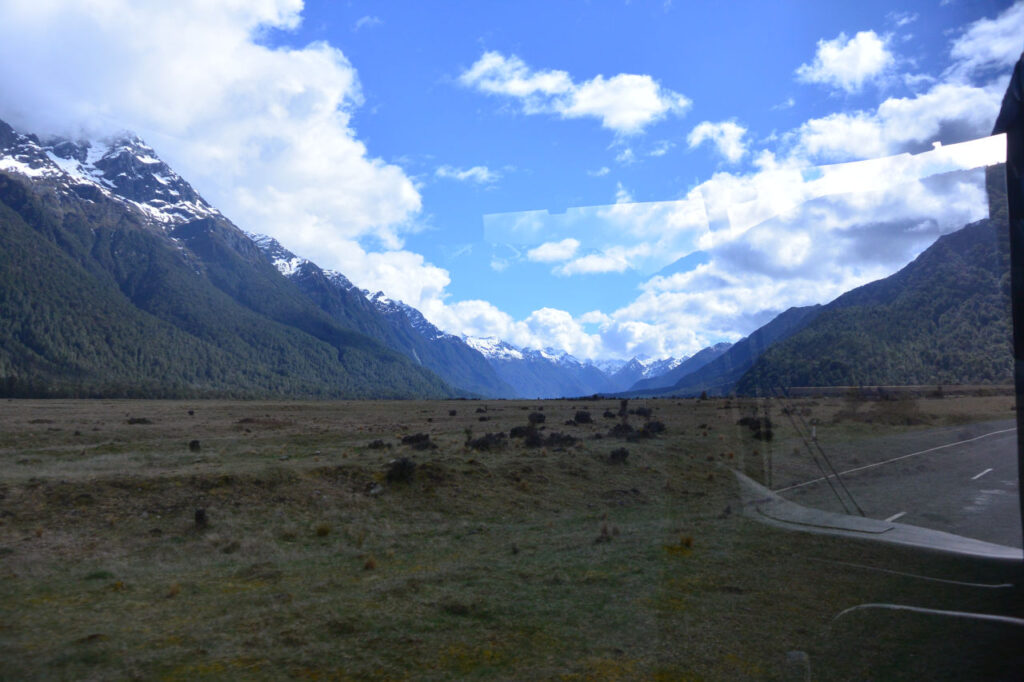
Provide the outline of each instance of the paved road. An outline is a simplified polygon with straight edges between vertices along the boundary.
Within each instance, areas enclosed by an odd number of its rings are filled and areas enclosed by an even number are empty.
[[[952,441],[937,449],[919,453],[909,453],[842,474],[843,481],[867,516],[925,527],[1014,547],[1022,547],[1022,537],[1016,459],[1016,433],[1012,420],[999,424],[993,424],[987,435],[962,442]],[[805,506],[836,511],[843,510],[829,486],[823,480],[777,491],[785,498]]]

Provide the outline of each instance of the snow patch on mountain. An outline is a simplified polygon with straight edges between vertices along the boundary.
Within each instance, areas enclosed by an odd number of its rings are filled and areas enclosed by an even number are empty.
[[[524,360],[524,354],[521,350],[510,344],[495,337],[477,337],[463,336],[462,338],[468,345],[476,350],[489,360]]]
[[[74,141],[64,138],[50,138],[42,141],[34,135],[23,135],[0,123],[0,170],[20,174],[36,180],[47,179],[62,190],[74,192],[79,199],[90,200],[84,189],[94,190],[109,198],[134,207],[152,223],[165,229],[199,219],[221,215],[185,181],[159,158],[151,147],[135,136],[127,134],[95,141]]]

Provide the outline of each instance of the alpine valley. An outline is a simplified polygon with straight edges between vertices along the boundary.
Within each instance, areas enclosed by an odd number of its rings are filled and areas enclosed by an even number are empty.
[[[635,382],[676,368],[679,360],[634,361],[603,368],[564,354],[515,348],[498,340],[465,339],[442,332],[411,306],[355,287],[345,276],[294,255],[272,238],[247,234],[209,204],[141,140],[130,134],[97,142],[45,139],[18,132],[0,121],[0,395],[7,397],[310,397],[322,398],[563,397],[627,390]]]
[[[990,217],[941,238],[899,273],[851,291],[828,304],[788,309],[735,344],[719,343],[689,357],[601,362],[581,361],[561,351],[519,348],[497,338],[464,338],[443,332],[408,304],[358,288],[346,277],[294,254],[273,238],[247,234],[209,204],[142,141],[131,134],[96,142],[37,138],[0,122],[0,395],[7,397],[79,397],[552,398],[610,394],[633,396],[771,393],[783,386],[919,383],[932,376],[949,383],[1001,383],[1010,381],[1008,269],[1002,170],[989,169]]]

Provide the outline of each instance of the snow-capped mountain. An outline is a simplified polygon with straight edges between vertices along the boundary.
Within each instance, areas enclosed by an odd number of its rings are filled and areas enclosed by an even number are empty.
[[[608,376],[616,391],[624,391],[630,388],[638,381],[662,375],[674,369],[687,359],[686,357],[680,359],[672,358],[655,359],[634,357]]]
[[[548,398],[585,396],[609,391],[611,387],[606,374],[589,362],[582,362],[568,354],[550,349],[540,350],[520,348],[496,338],[464,337],[466,343],[480,352],[490,363],[500,378],[513,387],[519,396],[530,398]]]
[[[515,391],[501,380],[487,361],[460,338],[442,331],[426,319],[419,311],[403,302],[391,299],[382,292],[372,293],[357,287],[341,273],[321,268],[310,260],[297,256],[271,237],[252,234],[253,240],[266,259],[322,310],[343,326],[373,338],[440,376],[452,385],[465,391],[488,397],[516,397]]]
[[[626,376],[654,376],[662,365],[636,359],[626,363],[610,361],[596,365],[555,349],[522,349],[496,339],[463,339],[440,330],[413,307],[382,294],[359,289],[341,273],[323,269],[307,259],[299,257],[270,237],[244,234],[198,194],[193,187],[158,157],[155,151],[135,135],[123,134],[100,140],[41,139],[33,135],[21,134],[0,122],[0,169],[52,188],[70,201],[117,204],[173,243],[194,274],[214,277],[216,286],[230,289],[229,293],[251,307],[268,306],[254,292],[241,287],[241,279],[224,271],[223,259],[268,262],[322,312],[342,328],[363,334],[398,352],[462,390],[489,397],[551,397],[584,395],[625,389]]]
[[[434,373],[374,339],[334,320],[268,263],[255,243],[205,200],[138,137],[124,134],[100,141],[82,141],[25,135],[0,121],[0,300],[4,301],[0,331],[0,394],[10,396],[182,397],[191,396],[383,398],[453,397],[457,392]],[[370,317],[353,307],[352,318]],[[364,300],[375,319],[381,316]]]
[[[548,348],[541,350],[520,348],[494,337],[464,337],[466,342],[486,357],[501,377],[525,397],[573,397],[626,390],[639,380],[658,376],[679,366],[685,359],[666,358],[662,359],[634,358],[628,361],[616,360],[581,361],[567,353]]]
[[[40,139],[33,135],[23,135],[3,125],[0,129],[0,170],[13,172],[60,187],[87,201],[95,200],[97,194],[109,199],[128,204],[141,211],[154,223],[166,228],[207,217],[220,216],[187,182],[156,156],[155,151],[135,135],[125,134],[97,141],[73,141],[61,138]]]
[[[673,385],[683,377],[699,370],[703,367],[728,351],[732,344],[722,342],[703,349],[692,356],[678,361],[663,371],[653,371],[643,377],[639,378],[632,384],[621,391],[643,391],[669,387]]]

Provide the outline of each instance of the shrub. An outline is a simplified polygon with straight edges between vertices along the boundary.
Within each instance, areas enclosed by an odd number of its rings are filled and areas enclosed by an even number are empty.
[[[619,437],[624,437],[628,436],[634,432],[634,428],[625,422],[614,425],[608,435]]]
[[[453,410],[449,410],[448,414],[453,417],[456,416],[457,416],[457,410],[451,409]]]
[[[614,464],[625,464],[629,454],[629,451],[625,448],[619,448],[612,451],[609,455],[609,463]]]
[[[192,452],[199,452],[201,449],[201,444],[199,440],[191,440],[188,445],[189,450]]]
[[[437,445],[430,440],[430,435],[425,433],[418,433],[403,437],[401,441],[403,445],[407,445],[416,450],[436,449]]]
[[[513,438],[526,438],[532,434],[536,436],[537,430],[533,424],[525,426],[517,426],[512,428],[509,433],[509,436]]]
[[[403,457],[391,461],[388,466],[386,476],[386,480],[390,483],[410,483],[415,475],[416,463],[407,458]]]
[[[506,435],[501,431],[496,433],[488,433],[479,438],[469,440],[467,444],[471,449],[479,451],[489,451],[503,448],[506,443]]]
[[[383,440],[378,439],[369,443],[366,447],[370,449],[382,449],[391,448],[391,444],[383,441]]]
[[[580,410],[575,413],[574,421],[578,424],[587,424],[592,423],[592,418],[590,412],[584,410]]]
[[[533,412],[528,416],[528,420],[530,424],[538,424],[545,423],[546,419],[545,415],[539,412]]]
[[[542,437],[538,431],[534,430],[527,433],[523,444],[527,447],[551,447],[555,448],[564,447],[568,447],[576,444],[580,440],[572,435],[554,432]]]
[[[607,419],[615,419],[617,415],[610,410],[606,410],[603,414],[603,417]]]
[[[646,407],[641,407],[635,409],[632,413],[638,416],[648,419],[652,416],[653,413],[651,409]]]
[[[646,435],[651,436],[665,432],[665,425],[659,421],[651,421],[646,423],[642,430]]]

